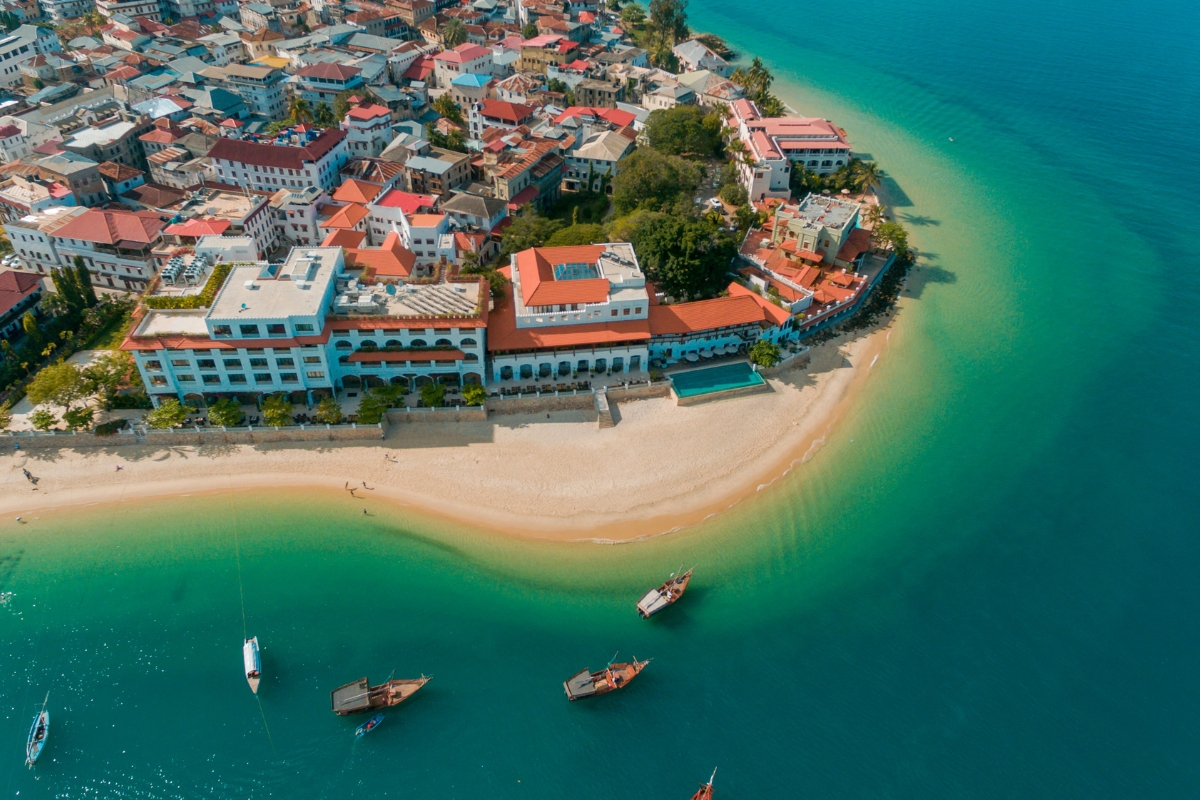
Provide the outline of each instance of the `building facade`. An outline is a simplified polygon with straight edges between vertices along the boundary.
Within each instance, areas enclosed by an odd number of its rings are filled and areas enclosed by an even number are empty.
[[[304,189],[309,187],[331,190],[340,183],[339,171],[349,158],[346,147],[344,130],[328,129],[319,131],[299,125],[271,139],[245,140],[226,137],[218,140],[209,153],[220,182],[241,185],[261,191],[275,192],[280,189]]]

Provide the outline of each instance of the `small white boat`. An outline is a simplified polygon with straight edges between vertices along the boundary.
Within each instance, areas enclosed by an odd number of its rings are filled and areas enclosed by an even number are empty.
[[[252,692],[256,694],[261,680],[261,658],[257,636],[244,640],[243,652],[245,675]]]
[[[27,766],[32,767],[36,762],[44,749],[48,736],[50,720],[49,713],[46,709],[48,701],[48,693],[47,694],[43,706],[35,718],[31,727],[27,741],[27,756],[26,760]]]

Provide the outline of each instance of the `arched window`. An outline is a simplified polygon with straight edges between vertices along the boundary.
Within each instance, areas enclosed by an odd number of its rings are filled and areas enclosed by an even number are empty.
[[[452,342],[448,339],[444,338],[435,340],[435,346],[442,347],[448,347],[452,346]]]
[[[477,342],[474,338],[468,337],[461,340],[461,346],[467,347],[477,346]]]
[[[811,160],[807,163],[809,167],[817,167],[818,165],[818,161],[816,160]]]
[[[336,349],[343,350],[350,350],[353,346],[351,342],[345,340],[336,342]]]
[[[373,340],[365,340],[360,343],[360,349],[365,350],[377,350],[377,343]]]
[[[825,160],[821,163],[823,167],[828,167],[832,166],[832,161],[830,160]]]
[[[403,346],[399,340],[391,339],[385,342],[385,348],[400,348]]]
[[[411,347],[415,348],[426,347],[428,346],[426,341],[422,339],[414,339],[411,343]]]

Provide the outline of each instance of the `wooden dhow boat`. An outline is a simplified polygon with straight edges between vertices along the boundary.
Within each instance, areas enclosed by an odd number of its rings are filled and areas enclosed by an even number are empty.
[[[417,679],[390,679],[382,685],[370,686],[366,677],[340,687],[331,692],[332,711],[336,714],[345,716],[395,706],[408,699],[432,678],[423,675]]]
[[[262,666],[260,652],[257,637],[244,639],[243,652],[245,675],[252,692],[256,694],[260,683]]]
[[[50,720],[49,713],[46,708],[49,692],[47,694],[42,707],[35,717],[27,739],[26,754],[26,760],[27,766],[32,767],[40,756],[47,742]]]
[[[695,567],[677,575],[673,573],[667,581],[659,587],[648,591],[637,603],[638,612],[642,618],[647,619],[663,610],[678,600],[685,592],[692,576]]]
[[[692,796],[691,800],[712,800],[713,796],[713,781],[715,777],[716,768],[715,767],[710,779],[706,784],[702,784],[697,792]]]
[[[572,701],[605,694],[623,688],[647,666],[650,660],[637,661],[636,657],[632,662],[622,663],[610,662],[604,670],[591,672],[586,668],[569,678],[563,685],[568,700]]]

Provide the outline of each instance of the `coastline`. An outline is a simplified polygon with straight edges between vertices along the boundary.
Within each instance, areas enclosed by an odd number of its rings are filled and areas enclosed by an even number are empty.
[[[8,468],[0,471],[0,513],[28,516],[36,512],[180,496],[266,489],[313,489],[336,492],[353,508],[407,510],[522,538],[611,544],[641,541],[695,525],[776,484],[797,465],[813,458],[858,394],[887,344],[892,326],[887,322],[868,333],[843,334],[813,348],[809,367],[786,371],[770,379],[773,392],[680,408],[667,399],[653,399],[619,404],[620,424],[602,431],[582,412],[554,412],[549,420],[539,415],[492,416],[486,423],[411,423],[392,426],[385,441],[338,445],[304,444],[102,448],[5,454]],[[22,468],[39,478],[36,492],[25,478]],[[359,487],[357,500],[344,491],[346,482]]]

